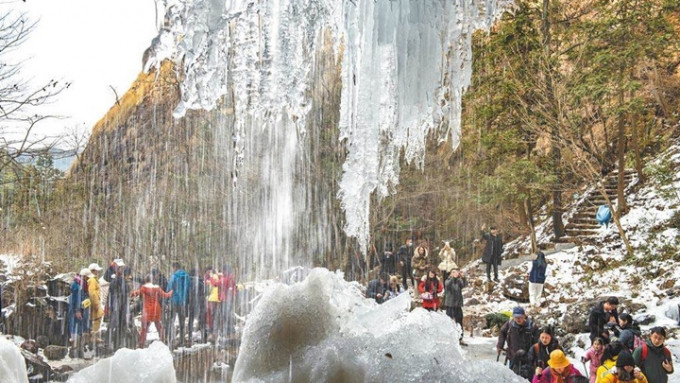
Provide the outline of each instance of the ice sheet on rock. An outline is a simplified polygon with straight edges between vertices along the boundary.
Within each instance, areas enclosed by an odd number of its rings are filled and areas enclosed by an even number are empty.
[[[232,382],[274,382],[287,381],[310,382],[420,382],[424,381],[471,382],[489,381],[500,382],[523,382],[506,367],[495,363],[468,363],[463,359],[457,342],[458,333],[451,319],[441,312],[435,313],[420,309],[407,312],[408,293],[380,306],[360,295],[356,284],[345,282],[340,273],[332,273],[324,269],[314,269],[306,280],[291,286],[280,284],[271,286],[249,318],[245,328],[238,359],[235,366]]]
[[[175,372],[172,355],[168,347],[160,342],[153,342],[148,348],[133,350],[125,348],[118,350],[112,357],[100,360],[95,364],[80,371],[69,379],[67,383],[136,383],[140,382],[149,383],[176,383]]]
[[[25,361],[18,347],[11,341],[0,335],[0,382],[7,383],[28,383],[28,379]]]

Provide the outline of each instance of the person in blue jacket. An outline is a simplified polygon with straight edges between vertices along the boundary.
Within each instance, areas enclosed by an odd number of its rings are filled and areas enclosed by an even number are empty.
[[[529,294],[530,304],[533,306],[539,306],[546,276],[547,263],[546,262],[544,253],[539,251],[535,260],[533,260],[531,269],[529,273]]]
[[[69,333],[71,344],[70,356],[73,358],[83,358],[84,351],[83,348],[83,333],[90,332],[89,305],[89,298],[87,290],[87,279],[92,275],[89,269],[85,268],[75,275],[74,280],[70,286],[69,307]]]
[[[174,292],[170,300],[170,312],[169,323],[166,325],[167,337],[170,347],[174,346],[176,342],[174,325],[175,317],[179,317],[179,343],[184,342],[185,326],[185,319],[187,314],[188,306],[189,290],[191,282],[189,274],[182,268],[179,262],[173,262],[173,273],[168,282],[166,291],[172,291]]]

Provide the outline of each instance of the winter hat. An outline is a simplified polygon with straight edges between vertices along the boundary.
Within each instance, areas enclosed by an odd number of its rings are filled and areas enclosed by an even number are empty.
[[[635,366],[635,362],[633,356],[627,351],[622,351],[618,356],[618,358],[616,362],[616,366],[619,367],[631,366]]]
[[[547,364],[552,368],[564,368],[570,365],[570,361],[567,358],[563,351],[559,349],[555,349],[550,354],[550,358]]]
[[[525,311],[522,307],[518,306],[514,308],[512,313],[513,317],[519,316],[523,316],[525,315]]]
[[[93,263],[89,265],[88,269],[90,270],[94,270],[99,271],[103,270],[102,266],[101,268],[97,263]]]

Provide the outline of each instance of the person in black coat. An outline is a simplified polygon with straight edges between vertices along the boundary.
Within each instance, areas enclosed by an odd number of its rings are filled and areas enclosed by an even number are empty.
[[[541,374],[543,369],[547,367],[551,352],[557,349],[561,349],[558,341],[554,338],[552,329],[549,327],[544,327],[539,330],[539,341],[534,344],[528,351],[528,359],[535,371],[534,373],[537,375]]]
[[[486,232],[486,224],[482,228],[482,236],[486,243],[483,255],[482,260],[486,265],[486,270],[487,280],[491,280],[490,276],[491,268],[493,265],[494,273],[494,281],[499,282],[498,273],[498,267],[501,263],[501,258],[503,250],[503,246],[502,237],[497,228],[493,226],[490,228],[490,232]]]
[[[382,255],[381,260],[381,271],[390,275],[396,275],[396,261],[395,256],[393,252],[392,244],[388,243]]]
[[[402,268],[402,283],[405,290],[408,290],[407,278],[411,280],[412,286],[417,287],[413,279],[411,260],[413,259],[414,251],[413,242],[411,238],[408,238],[405,244],[400,247],[397,254],[397,260]]]
[[[366,297],[374,299],[378,303],[383,303],[385,296],[385,294],[389,288],[387,281],[389,280],[389,276],[385,273],[381,273],[379,277],[369,282],[366,293]]]
[[[459,269],[454,269],[449,272],[449,277],[445,282],[445,298],[446,314],[456,322],[460,327],[460,331],[459,340],[462,340],[463,336],[463,313],[462,308],[464,301],[462,289],[467,286],[467,281]]]
[[[609,334],[609,330],[604,326],[614,326],[618,324],[618,315],[617,308],[619,304],[619,301],[617,297],[611,296],[605,301],[599,302],[596,306],[591,309],[589,316],[588,326],[590,330],[590,335],[591,343],[597,337],[601,337],[606,344],[610,343]]]

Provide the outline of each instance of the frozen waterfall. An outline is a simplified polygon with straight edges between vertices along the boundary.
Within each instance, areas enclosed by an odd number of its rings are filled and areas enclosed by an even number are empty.
[[[314,64],[325,41],[330,37],[342,67],[342,90],[340,112],[341,136],[348,152],[339,194],[346,217],[346,233],[357,238],[364,251],[369,240],[369,202],[373,191],[381,198],[393,193],[399,178],[399,156],[403,149],[407,161],[423,166],[426,136],[433,131],[456,147],[460,136],[461,98],[471,79],[471,38],[474,31],[488,28],[513,2],[509,0],[264,0],[156,0],[163,14],[161,33],[154,41],[148,67],[168,58],[182,63],[181,101],[174,113],[179,118],[189,109],[216,107],[222,98],[229,98],[233,104],[234,126],[232,137],[233,154],[228,165],[236,179],[248,165],[248,151],[252,149],[253,131],[285,150],[266,161],[268,168],[286,174],[267,178],[263,182],[277,185],[275,209],[263,209],[261,218],[273,218],[273,223],[263,231],[278,235],[265,252],[273,251],[289,240],[299,209],[309,207],[296,204],[296,187],[288,179],[301,149],[298,141],[310,126],[307,122],[310,105],[309,92]]]

